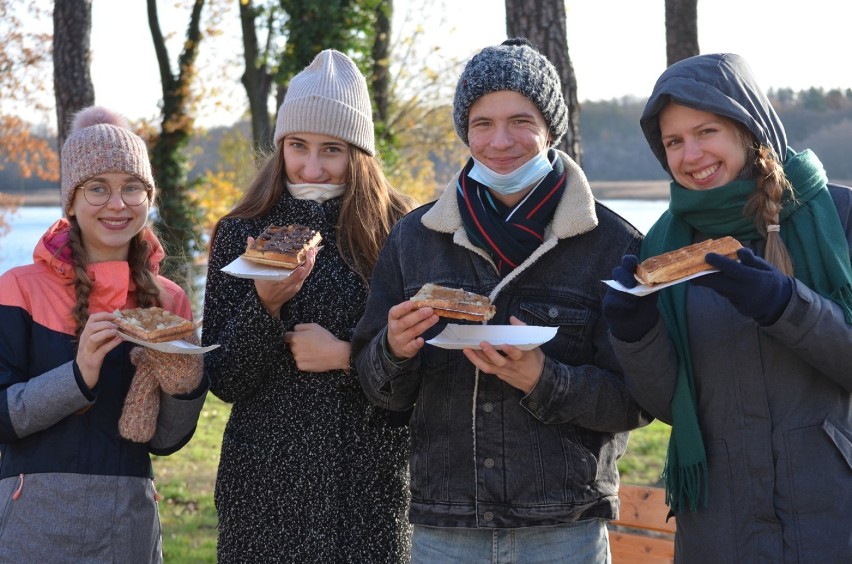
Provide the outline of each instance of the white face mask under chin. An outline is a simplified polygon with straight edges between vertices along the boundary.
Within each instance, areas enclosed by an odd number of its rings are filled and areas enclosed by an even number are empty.
[[[473,157],[474,164],[468,176],[492,190],[501,194],[512,194],[523,190],[543,179],[553,168],[547,157],[547,151],[542,151],[512,172],[505,174],[496,173]]]
[[[288,181],[286,184],[288,190],[294,198],[299,199],[312,200],[321,203],[344,194],[347,188],[347,184],[314,184],[310,183],[300,184],[295,184]]]

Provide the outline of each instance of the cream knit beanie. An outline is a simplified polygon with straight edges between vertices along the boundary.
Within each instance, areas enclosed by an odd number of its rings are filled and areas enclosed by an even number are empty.
[[[371,155],[376,155],[371,102],[365,78],[351,59],[339,51],[328,49],[319,53],[308,67],[292,78],[277,117],[274,139],[276,145],[285,136],[292,133],[313,133],[331,136],[345,141],[362,149]]]
[[[61,195],[63,211],[66,217],[73,201],[75,189],[91,177],[99,174],[111,172],[127,173],[136,176],[152,190],[150,201],[154,200],[155,185],[145,142],[129,129],[129,124],[123,117],[105,108],[98,106],[90,106],[77,113],[72,123],[71,132],[62,149],[61,158]]]

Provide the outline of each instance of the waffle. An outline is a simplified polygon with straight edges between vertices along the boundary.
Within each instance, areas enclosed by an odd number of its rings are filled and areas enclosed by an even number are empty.
[[[193,334],[195,326],[192,322],[159,307],[115,310],[115,323],[120,331],[133,337],[150,342],[161,342],[186,338]]]
[[[444,317],[474,321],[487,321],[493,317],[496,310],[487,297],[460,289],[455,289],[427,283],[411,299],[416,308],[431,307],[435,314]]]
[[[271,225],[250,244],[242,256],[246,259],[257,263],[285,268],[294,269],[304,262],[307,252],[310,248],[318,246],[322,239],[321,233],[303,225],[294,224],[286,226],[277,226]]]
[[[712,268],[704,260],[707,253],[716,253],[736,259],[736,250],[741,248],[741,244],[734,238],[728,236],[717,239],[712,239],[700,242],[646,259],[636,267],[635,277],[643,284],[652,285],[673,281]]]

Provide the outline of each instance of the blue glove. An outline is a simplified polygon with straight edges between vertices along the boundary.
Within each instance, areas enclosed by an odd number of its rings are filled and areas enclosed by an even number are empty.
[[[623,342],[635,342],[639,340],[653,328],[659,318],[656,293],[643,296],[637,296],[608,287],[603,300],[602,310],[611,334]],[[637,257],[633,255],[625,255],[620,266],[613,269],[612,278],[627,288],[634,288],[637,284],[634,274],[639,261]]]
[[[715,253],[708,253],[705,258],[706,262],[721,271],[690,280],[693,285],[708,287],[729,300],[742,315],[753,319],[762,326],[770,325],[776,322],[792,298],[793,283],[792,278],[783,274],[760,257],[756,257],[749,248],[743,248],[736,251],[740,262]]]

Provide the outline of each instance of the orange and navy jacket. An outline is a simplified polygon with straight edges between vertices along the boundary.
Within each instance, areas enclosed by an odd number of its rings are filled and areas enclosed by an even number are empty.
[[[120,437],[117,424],[135,369],[129,358],[132,343],[124,342],[106,356],[97,385],[91,391],[84,383],[76,363],[77,343],[71,311],[76,299],[73,285],[74,271],[67,248],[69,223],[61,218],[44,234],[35,249],[32,264],[11,269],[0,276],[0,479],[30,473],[60,472],[65,473],[152,477],[149,453],[169,454],[181,448],[193,435],[198,416],[197,397],[186,401],[166,401],[161,405],[157,433],[149,444],[134,443]],[[88,274],[93,284],[90,299],[90,313],[136,307],[134,287],[127,261],[110,261],[89,265]],[[162,307],[186,318],[191,318],[190,302],[180,286],[157,274],[164,252],[154,233],[146,228],[146,237],[155,250],[151,258],[151,266],[162,288]]]

